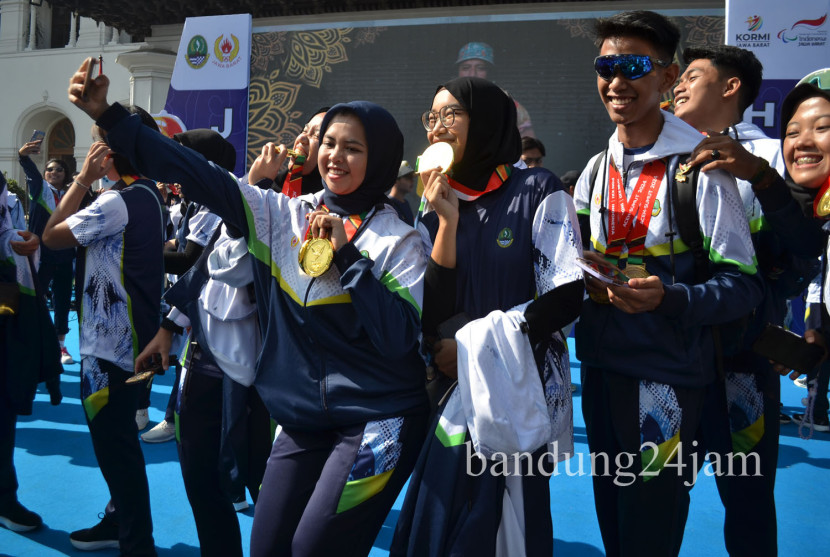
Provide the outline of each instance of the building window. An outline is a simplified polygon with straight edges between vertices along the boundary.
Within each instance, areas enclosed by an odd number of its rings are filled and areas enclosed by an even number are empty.
[[[60,6],[53,6],[52,9],[50,41],[50,48],[63,48],[68,44],[70,36],[71,19],[73,16],[72,11],[68,8]]]
[[[47,155],[48,159],[60,159],[66,161],[73,173],[76,169],[76,162],[74,157],[75,137],[74,127],[68,118],[63,118],[54,126],[49,135]]]

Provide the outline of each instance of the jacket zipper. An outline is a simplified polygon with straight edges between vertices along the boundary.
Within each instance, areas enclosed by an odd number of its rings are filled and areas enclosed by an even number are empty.
[[[310,335],[315,348],[321,359],[319,374],[320,386],[320,399],[322,407],[325,412],[328,412],[326,393],[327,388],[326,373],[325,369],[326,367],[325,353],[321,344],[314,333],[313,327],[310,327]],[[309,317],[309,312],[307,304],[311,288],[317,279],[315,276],[308,285],[304,298],[303,305],[307,318]]]

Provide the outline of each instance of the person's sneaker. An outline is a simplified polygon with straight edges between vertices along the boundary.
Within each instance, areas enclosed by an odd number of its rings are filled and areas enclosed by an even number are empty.
[[[830,432],[830,421],[826,415],[822,416],[814,416],[812,426],[815,431],[822,432]],[[810,426],[809,422],[804,421],[805,415],[801,413],[794,413],[792,416],[793,421],[797,423],[802,424],[806,427]]]
[[[69,353],[65,346],[61,348],[61,365],[71,365],[76,363]]]
[[[143,441],[147,443],[161,443],[170,441],[175,439],[176,431],[174,423],[164,420],[140,436]]]
[[[240,512],[248,509],[249,505],[245,496],[244,495],[233,502],[234,510]]]
[[[138,430],[140,431],[146,428],[149,422],[148,409],[144,408],[146,409],[141,409],[137,410],[135,418]]]
[[[91,551],[110,548],[115,549],[119,549],[118,532],[119,528],[117,523],[110,519],[103,513],[98,513],[101,520],[97,525],[90,528],[79,530],[71,533],[69,537],[72,545],[79,550],[87,551]]]
[[[11,503],[0,505],[0,523],[8,529],[15,532],[27,532],[38,528],[43,524],[42,519],[39,515],[27,509],[16,500]]]

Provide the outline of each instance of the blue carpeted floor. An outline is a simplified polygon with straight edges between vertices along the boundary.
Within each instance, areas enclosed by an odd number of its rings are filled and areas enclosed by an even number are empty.
[[[0,555],[31,557],[86,554],[70,546],[68,533],[95,524],[108,499],[107,489],[96,464],[79,400],[79,364],[68,366],[62,380],[64,402],[58,407],[51,406],[44,389],[37,395],[33,416],[19,418],[15,458],[20,483],[19,498],[22,503],[43,516],[45,524],[43,529],[28,534],[16,534],[0,527]],[[782,426],[776,492],[778,513],[779,554],[783,556],[816,557],[830,555],[830,530],[824,521],[830,514],[830,433],[816,433],[810,441],[800,439],[795,425]],[[195,526],[184,491],[174,442],[157,445],[143,444],[150,484],[156,543],[160,556],[198,556],[199,552]],[[551,504],[557,557],[590,557],[604,554],[594,513],[590,478],[587,474],[580,476],[569,476],[564,473],[551,478]],[[692,503],[681,557],[726,555],[721,532],[723,513],[713,478],[702,475],[692,493]],[[151,426],[161,419],[173,379],[169,373],[156,380],[152,388]],[[386,555],[402,500],[401,494],[378,537],[371,555],[377,557]],[[787,411],[799,411],[806,392],[785,379],[782,383],[782,398]],[[580,409],[581,397],[575,394],[575,430],[576,450],[587,455],[585,431]],[[253,507],[238,515],[242,529],[246,552],[253,516]],[[72,356],[78,357],[76,322],[72,322],[73,330],[66,338]],[[578,362],[572,362],[574,379],[579,377]],[[97,552],[102,556],[118,554],[115,550]],[[578,462],[572,459],[570,471],[578,471]]]

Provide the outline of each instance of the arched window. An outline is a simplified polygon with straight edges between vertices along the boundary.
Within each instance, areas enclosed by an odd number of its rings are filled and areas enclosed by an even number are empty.
[[[56,123],[49,134],[47,155],[49,160],[53,158],[64,160],[69,166],[73,173],[76,169],[76,164],[74,156],[75,138],[74,127],[68,118],[63,118]]]

